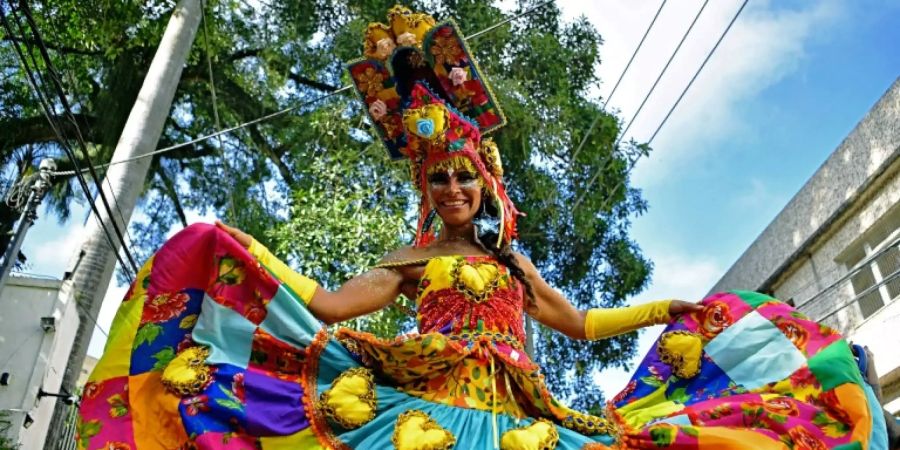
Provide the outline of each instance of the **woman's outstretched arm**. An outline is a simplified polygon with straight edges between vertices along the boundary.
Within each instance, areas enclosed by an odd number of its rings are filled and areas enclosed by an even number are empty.
[[[600,339],[626,333],[643,327],[666,322],[674,315],[699,311],[703,309],[699,304],[676,300],[664,300],[636,306],[617,308],[596,308],[589,310],[578,310],[558,291],[550,286],[542,277],[529,259],[517,253],[517,260],[532,286],[536,304],[526,311],[537,321],[574,339]]]
[[[333,292],[319,286],[313,281],[293,271],[251,236],[240,230],[216,221],[216,226],[232,236],[239,243],[246,248],[265,265],[276,272],[284,273],[283,279],[285,283],[308,303],[307,307],[314,316],[328,325],[350,319],[376,311],[388,305],[400,295],[403,278],[399,273],[385,269],[374,269],[353,277]]]

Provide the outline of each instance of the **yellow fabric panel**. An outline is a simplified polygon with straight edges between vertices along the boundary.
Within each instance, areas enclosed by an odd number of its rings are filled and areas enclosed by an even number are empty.
[[[137,276],[130,295],[117,310],[102,357],[90,375],[88,381],[92,382],[129,375],[133,342],[139,327],[146,296],[145,280],[150,274],[153,262],[152,256],[142,267]]]
[[[640,305],[618,308],[595,308],[588,311],[585,323],[585,331],[587,339],[594,340],[606,338],[626,333],[646,326],[665,323],[671,319],[668,311],[671,300],[663,300]]]
[[[260,437],[260,441],[263,450],[296,450],[300,449],[311,450],[321,450],[323,448],[310,427],[304,430],[288,436],[267,437],[267,436]]]
[[[162,384],[160,372],[150,372],[142,374],[131,376],[128,383],[128,394],[133,422],[133,429],[136,448],[143,450],[150,450],[154,449],[167,450],[178,448],[186,442],[188,438],[179,415],[179,406],[180,398],[166,390]]]
[[[854,425],[852,433],[852,439],[860,442],[864,450],[869,447],[869,439],[872,427],[872,419],[866,395],[861,387],[854,383],[846,383],[833,388],[841,407],[847,414]]]
[[[311,301],[319,285],[315,281],[296,272],[275,256],[264,246],[253,238],[248,250],[257,260],[278,278],[307,304]]]
[[[659,387],[656,391],[634,402],[628,404],[622,407],[617,410],[628,425],[634,428],[641,428],[654,419],[665,417],[684,409],[684,405],[667,400],[665,394],[666,386],[664,385]]]
[[[762,450],[788,450],[788,448],[783,442],[769,438],[762,434],[743,429],[737,429],[722,427],[704,427],[699,429],[699,448],[707,448],[721,450],[743,450],[747,449]]]

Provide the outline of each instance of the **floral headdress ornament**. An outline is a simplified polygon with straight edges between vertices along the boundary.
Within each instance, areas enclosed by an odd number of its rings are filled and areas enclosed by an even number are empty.
[[[393,159],[409,159],[413,183],[422,193],[415,246],[424,246],[436,239],[432,224],[435,213],[424,194],[428,173],[437,169],[464,168],[479,174],[499,213],[498,246],[516,238],[516,220],[519,213],[508,196],[502,179],[503,171],[498,148],[491,139],[481,136],[506,124],[506,119],[455,23],[451,21],[437,24],[430,15],[412,12],[409,8],[398,5],[390,9],[387,16],[389,24],[373,23],[368,26],[364,42],[364,58],[350,63],[348,67],[354,84],[378,133]]]

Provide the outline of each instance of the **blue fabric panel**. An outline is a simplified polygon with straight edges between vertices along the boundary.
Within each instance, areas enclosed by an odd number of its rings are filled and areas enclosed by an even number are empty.
[[[193,338],[195,342],[206,345],[210,347],[210,354],[206,364],[229,364],[243,368],[247,367],[251,351],[252,341],[256,325],[251,322],[236,312],[217,303],[208,296],[204,296],[201,313],[193,330]]]
[[[888,450],[888,446],[887,425],[885,421],[884,413],[878,400],[871,386],[867,383],[863,383],[863,388],[866,394],[868,404],[872,418],[872,429],[869,440],[869,450]]]
[[[322,327],[321,323],[312,316],[302,301],[294,296],[284,285],[280,285],[276,293],[267,305],[267,314],[265,320],[259,325],[263,330],[282,340],[298,347],[308,347],[316,332]]]
[[[732,380],[748,389],[755,389],[768,383],[786,378],[805,364],[806,358],[775,325],[755,311],[751,311],[713,339],[706,345],[705,350],[710,357]]]
[[[688,415],[686,414],[681,414],[679,415],[673,416],[656,421],[655,423],[666,423],[674,425],[685,426],[691,426],[693,425]]]

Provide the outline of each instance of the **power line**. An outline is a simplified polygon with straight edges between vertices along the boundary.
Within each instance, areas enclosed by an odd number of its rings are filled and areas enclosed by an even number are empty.
[[[59,78],[42,37],[31,14],[30,8],[26,2],[21,2],[21,11],[31,30],[31,35],[37,46],[50,79],[50,85],[63,109],[64,117],[70,121],[74,129],[74,136],[87,163],[90,175],[97,188],[97,192],[108,215],[112,218],[114,214],[102,187],[102,182],[91,162],[88,149],[82,135],[78,124],[75,119]],[[136,273],[138,269],[134,259],[125,241],[124,236],[117,222],[113,219],[111,224],[116,235],[129,262],[132,273]],[[74,164],[78,165],[74,152],[68,145],[64,145],[67,154]],[[21,34],[25,37],[24,31],[17,21]],[[58,137],[62,137],[62,133],[57,133]],[[47,116],[52,116],[48,109]],[[133,278],[130,272],[128,277]],[[115,195],[111,190],[110,194]],[[125,269],[127,273],[127,265]]]
[[[686,87],[681,93],[676,101],[667,113],[663,120],[652,135],[648,143],[652,142],[660,130],[664,125],[692,85],[713,54],[716,50],[739,16],[748,2],[748,0],[744,0],[740,8],[731,21],[712,49],[707,55],[703,62],[691,79]]]
[[[51,109],[48,99],[39,87],[35,74],[29,64],[19,43],[13,40],[13,47],[22,65],[23,70],[37,98],[42,110],[61,146],[71,160],[76,169],[74,174],[87,198],[93,214],[99,219],[100,214],[94,202],[90,201],[91,193],[86,181],[78,169],[79,165],[72,150],[63,136],[58,124],[51,113]],[[4,28],[9,36],[15,36],[4,9],[0,6],[0,19],[3,23]],[[117,248],[106,227],[102,227],[107,241],[112,249]],[[128,267],[117,251],[116,258],[129,276]],[[21,24],[16,21],[17,26],[25,37]]]
[[[259,123],[284,115],[351,89],[351,85],[347,85],[321,96],[304,102],[260,117],[192,140],[153,151],[134,157],[102,164],[94,167],[101,168],[121,164],[187,147]],[[508,23],[531,14],[543,7],[552,4],[552,0],[537,5],[523,12],[463,38],[465,40],[471,40]],[[53,176],[72,176],[75,171],[53,172]]]
[[[618,78],[608,97],[604,101],[601,106],[601,111],[598,112],[578,146],[571,157],[573,163],[580,152],[595,128],[603,114],[606,106],[611,100],[624,77],[628,71],[636,56],[643,45],[667,1],[663,0],[661,4],[634,51],[624,69]]]
[[[221,130],[221,125],[217,102],[218,104],[212,62],[209,45],[209,37],[207,29],[207,17],[206,10],[207,3],[203,0],[201,0],[201,8],[202,10],[201,19],[205,52],[208,75],[210,83],[210,90],[215,130]],[[224,151],[223,141],[220,134],[217,138],[218,145],[217,149],[221,160],[224,174],[226,179],[233,179]],[[236,213],[233,192],[231,189],[227,189],[229,202],[230,221],[236,221]]]
[[[675,103],[647,143],[650,144],[679,103],[717,49],[741,14],[749,0],[744,0],[742,4],[718,39],[716,43],[708,53],[703,62],[695,72],[690,81],[682,91]],[[643,153],[638,153],[629,163],[624,176],[610,192],[600,209],[602,211],[609,207],[614,198],[614,194],[619,190]],[[582,194],[574,204],[573,209],[578,207],[591,188],[601,172],[598,170],[585,187]],[[701,8],[691,25],[692,27],[703,8]],[[624,131],[622,135],[617,141],[617,145],[624,136]],[[674,52],[669,61],[676,56]],[[637,114],[637,112],[632,119],[632,123]],[[645,101],[649,96],[649,92],[644,100]],[[682,43],[687,35],[682,38]],[[707,6],[705,1],[703,7]],[[664,67],[663,72],[666,72]]]
[[[704,1],[687,30],[683,35],[679,43],[669,58],[665,65],[638,108],[616,142],[620,142],[625,136],[632,125],[642,110],[649,98],[652,94],[674,59],[702,13],[710,0],[704,0]]]

